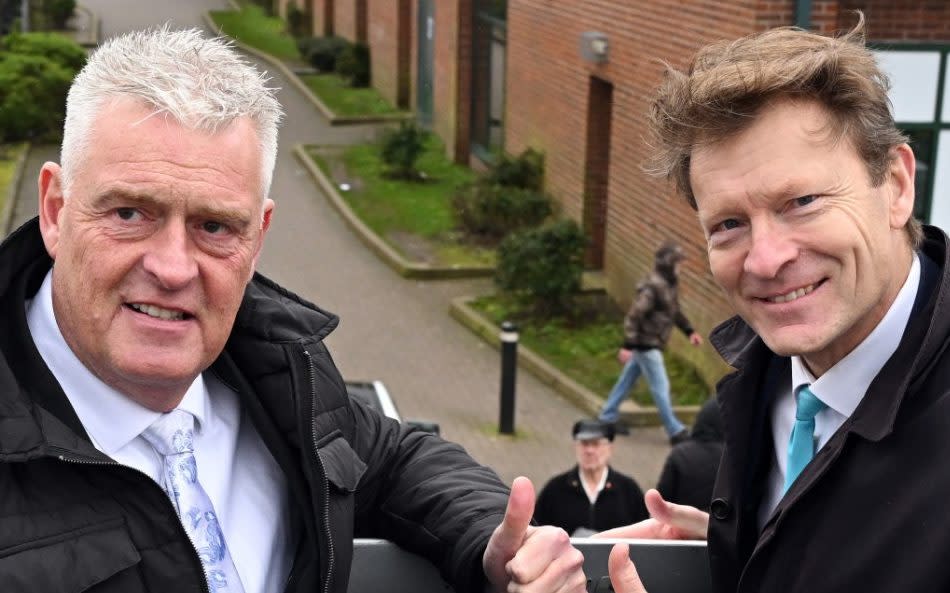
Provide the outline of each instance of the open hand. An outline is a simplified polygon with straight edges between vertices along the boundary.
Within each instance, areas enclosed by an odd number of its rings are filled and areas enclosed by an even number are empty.
[[[604,531],[591,536],[596,538],[653,539],[674,539],[687,540],[691,539],[706,540],[709,520],[709,514],[691,506],[675,504],[665,501],[657,490],[651,489],[646,492],[644,499],[651,518],[633,524]]]

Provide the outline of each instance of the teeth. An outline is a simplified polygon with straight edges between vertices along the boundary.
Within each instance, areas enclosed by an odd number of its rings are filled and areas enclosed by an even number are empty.
[[[783,295],[768,298],[767,301],[774,303],[784,303],[793,301],[806,295],[813,291],[815,289],[815,285],[813,284],[806,287],[800,288]]]
[[[151,305],[134,303],[130,305],[132,308],[149,316],[166,320],[184,320],[184,314],[183,312],[164,309]]]

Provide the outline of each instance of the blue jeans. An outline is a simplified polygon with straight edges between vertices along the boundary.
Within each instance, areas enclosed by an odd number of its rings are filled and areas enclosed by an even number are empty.
[[[619,417],[619,407],[629,391],[634,385],[642,372],[646,379],[650,388],[654,402],[666,431],[669,436],[673,436],[683,430],[684,426],[675,415],[671,406],[669,381],[665,368],[662,352],[658,348],[644,351],[634,350],[632,358],[623,368],[600,413],[599,420],[612,423],[617,421]]]

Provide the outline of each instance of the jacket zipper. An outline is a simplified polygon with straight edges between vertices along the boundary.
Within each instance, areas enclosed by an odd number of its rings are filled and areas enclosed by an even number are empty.
[[[166,493],[155,481],[152,477],[138,469],[113,461],[97,460],[85,458],[69,457],[63,454],[57,456],[59,460],[68,463],[83,465],[89,465],[110,466],[127,469],[141,475],[157,488],[162,489],[162,497],[170,507],[175,517],[178,518],[177,524],[180,534],[182,534],[194,553],[192,558],[193,562],[197,567],[200,574],[204,575],[201,586],[203,593],[210,593],[210,589],[207,581],[207,575],[204,568],[201,564],[198,551],[194,544],[184,529],[177,511]]]
[[[314,411],[316,395],[316,386],[314,365],[312,357],[308,350],[304,348],[303,353],[307,360],[308,366],[308,374],[311,391],[311,431],[314,453],[320,469],[323,491],[323,500],[321,521],[328,543],[328,569],[324,580],[323,593],[329,593],[335,562],[334,546],[329,519],[329,482],[327,476],[326,469],[317,447],[318,442],[315,415]]]

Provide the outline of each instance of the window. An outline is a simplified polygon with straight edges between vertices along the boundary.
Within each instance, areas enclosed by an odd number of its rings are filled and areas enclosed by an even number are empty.
[[[472,79],[472,119],[471,142],[473,152],[484,160],[489,160],[493,154],[499,153],[502,149],[504,139],[503,126],[507,20],[506,22],[507,0],[474,0]]]
[[[920,220],[950,229],[950,76],[949,45],[908,44],[904,45],[879,45],[875,53],[882,68],[889,77],[892,85],[889,95],[896,123],[910,138],[917,162],[915,214]]]

